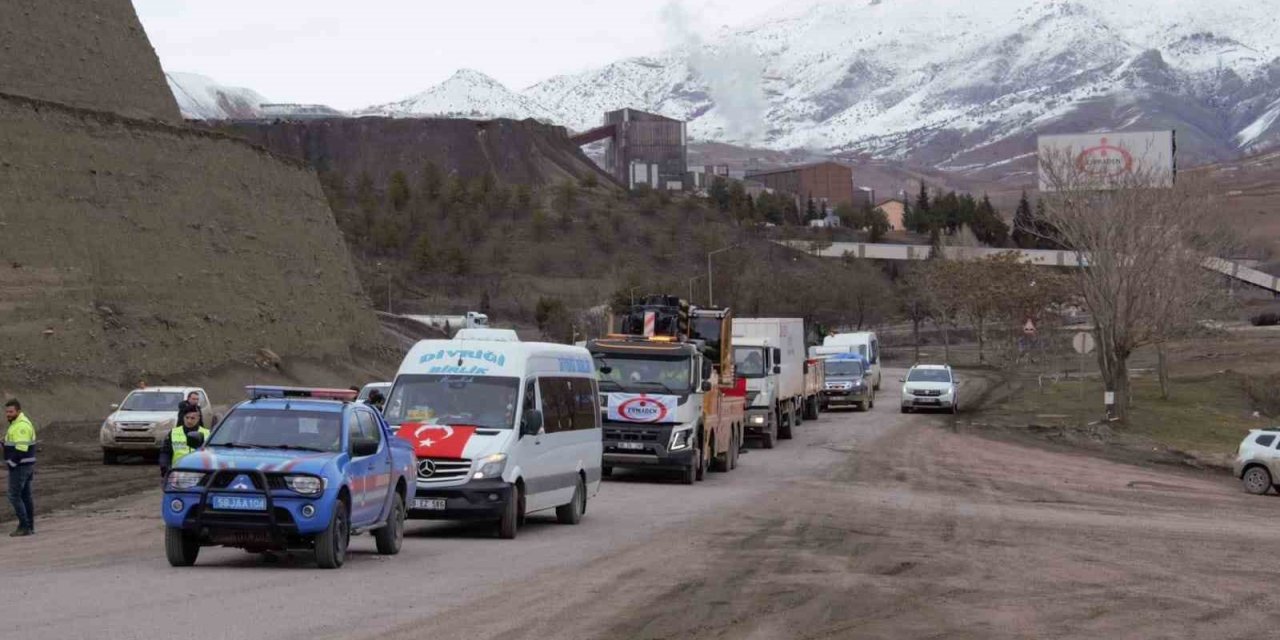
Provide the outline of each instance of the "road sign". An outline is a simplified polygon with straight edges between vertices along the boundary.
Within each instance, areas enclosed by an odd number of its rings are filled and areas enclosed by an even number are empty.
[[[1089,332],[1077,332],[1073,338],[1072,345],[1075,351],[1080,354],[1087,354],[1093,352],[1096,346],[1094,336]]]

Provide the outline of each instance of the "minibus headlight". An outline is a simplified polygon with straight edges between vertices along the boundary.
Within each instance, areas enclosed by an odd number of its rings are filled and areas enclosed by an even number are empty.
[[[505,465],[507,458],[506,454],[502,453],[497,453],[479,459],[476,464],[472,479],[488,479],[501,477],[505,469]]]

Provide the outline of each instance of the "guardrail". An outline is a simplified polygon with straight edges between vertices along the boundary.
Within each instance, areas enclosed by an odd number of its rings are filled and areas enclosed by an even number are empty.
[[[929,258],[930,245],[912,245],[836,242],[816,250],[810,241],[796,240],[775,241],[786,247],[821,257],[842,258],[846,255],[862,259],[891,260],[923,260]],[[954,247],[943,247],[944,258],[957,260],[974,259],[1011,253],[1020,254],[1025,262],[1046,266],[1076,267],[1089,265],[1087,256],[1073,251],[994,248],[984,247]],[[1280,278],[1258,270],[1224,259],[1210,258],[1203,263],[1204,267],[1240,281],[1275,293],[1280,292]]]

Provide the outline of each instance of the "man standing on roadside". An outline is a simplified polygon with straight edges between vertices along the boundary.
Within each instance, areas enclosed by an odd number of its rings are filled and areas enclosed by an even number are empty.
[[[32,496],[32,479],[34,474],[36,458],[36,431],[34,425],[22,412],[21,404],[15,399],[5,402],[4,412],[8,425],[3,447],[6,464],[8,468],[8,497],[18,519],[18,527],[11,533],[10,537],[28,536],[34,534],[34,508]]]
[[[211,431],[203,426],[199,409],[195,407],[189,407],[185,411],[179,424],[172,429],[168,437],[163,441],[159,459],[162,479],[166,477],[168,473],[179,460],[203,445]]]
[[[183,417],[188,409],[195,409],[200,412],[200,421],[203,425],[203,413],[200,404],[200,397],[198,392],[193,391],[187,394],[186,399],[179,403],[177,417],[176,425],[182,425]]]

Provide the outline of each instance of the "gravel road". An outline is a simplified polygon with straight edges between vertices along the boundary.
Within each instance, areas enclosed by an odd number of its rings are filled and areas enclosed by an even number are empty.
[[[1267,635],[1277,602],[1269,543],[1280,500],[1246,495],[1228,478],[1145,468],[954,433],[948,416],[899,415],[890,391],[872,413],[834,413],[804,425],[775,451],[751,450],[737,470],[688,488],[658,477],[626,475],[606,483],[579,526],[560,526],[551,518],[534,518],[515,541],[500,541],[479,527],[414,523],[399,557],[378,557],[368,536],[353,539],[354,554],[340,571],[320,571],[301,555],[268,562],[236,550],[206,549],[194,569],[171,569],[163,558],[158,492],[149,491],[42,519],[37,537],[0,542],[0,582],[7,591],[0,617],[21,616],[23,640],[43,638],[574,638],[1235,637]]]

